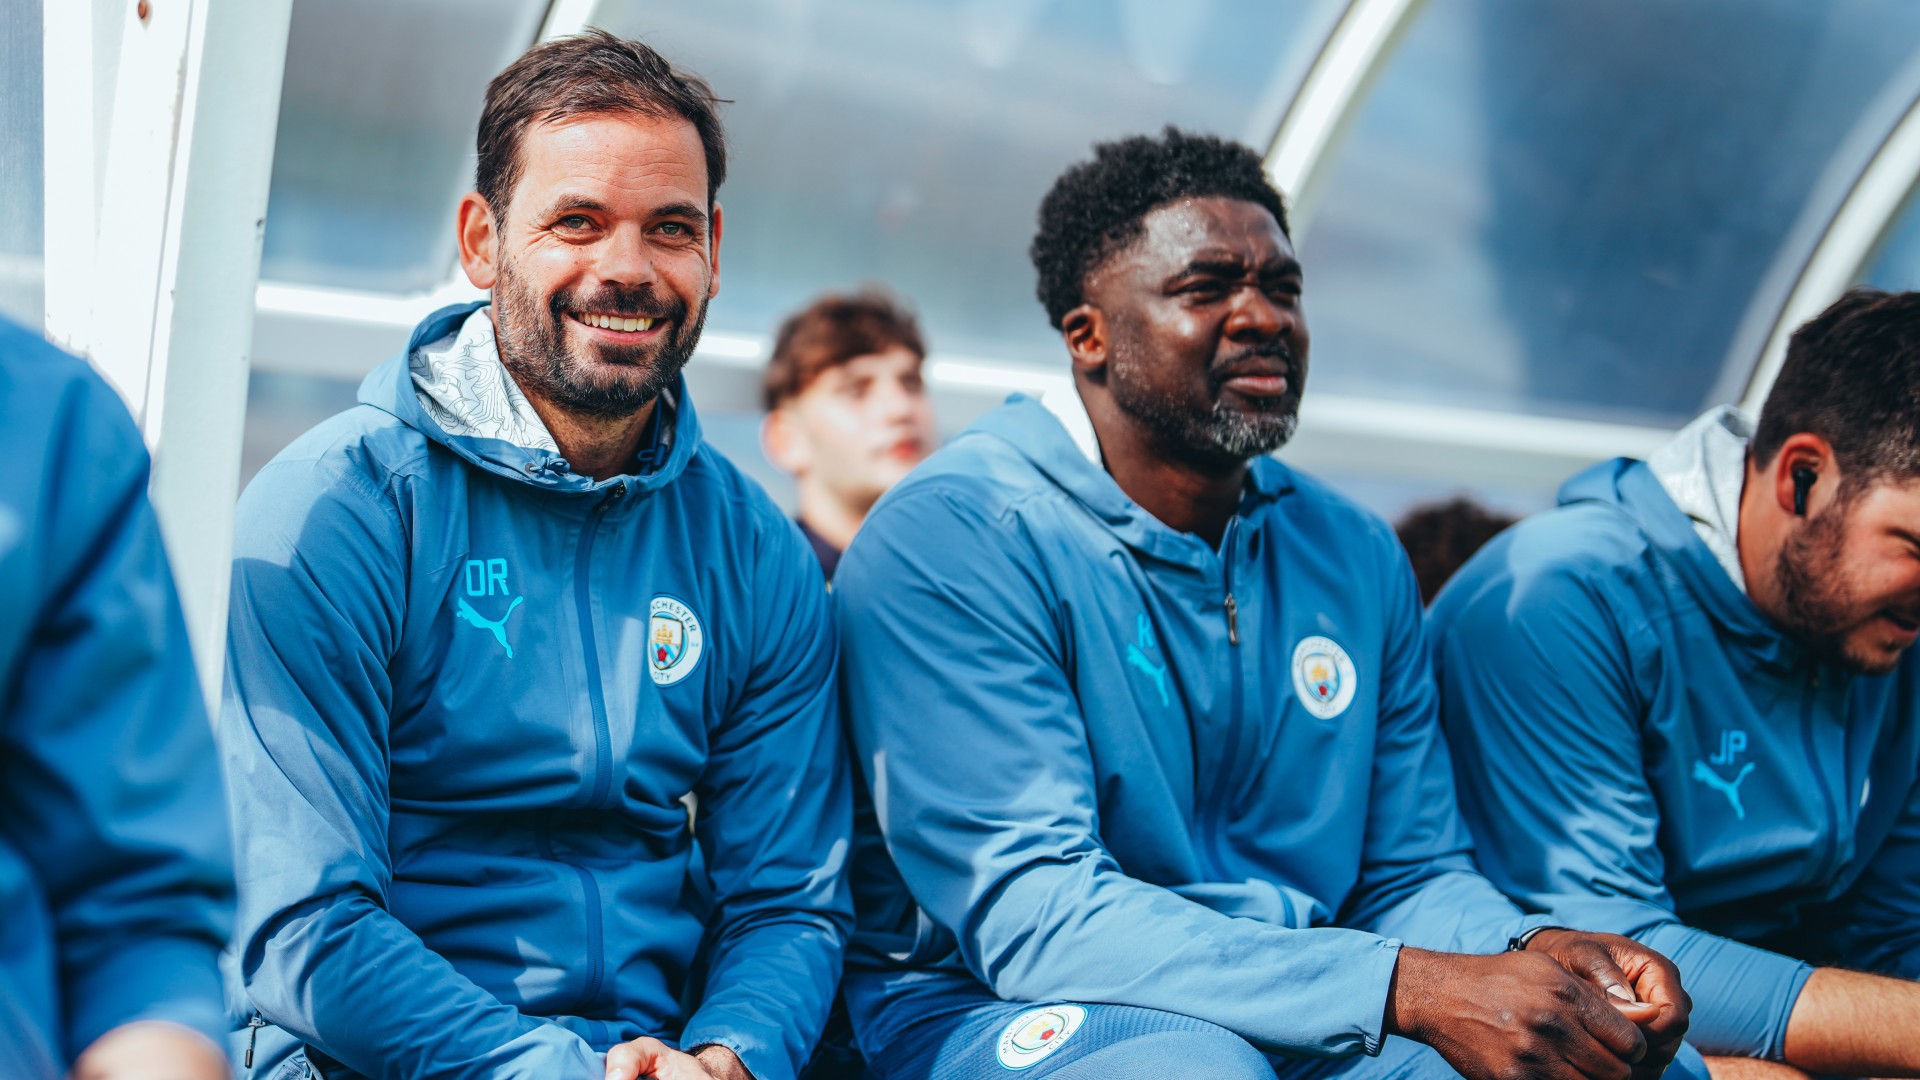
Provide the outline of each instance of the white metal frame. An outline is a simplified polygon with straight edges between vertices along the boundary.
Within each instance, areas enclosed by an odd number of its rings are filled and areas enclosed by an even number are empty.
[[[1788,340],[1795,329],[1829,305],[1857,279],[1920,180],[1920,66],[1919,61],[1896,86],[1905,98],[1903,112],[1890,130],[1880,129],[1885,131],[1878,148],[1859,173],[1827,223],[1817,245],[1799,271],[1793,289],[1779,308],[1744,395],[1742,406],[1757,413],[1784,361]]]
[[[47,236],[46,296],[47,328],[54,340],[88,357],[121,392],[155,454],[151,490],[180,592],[204,691],[214,701],[219,689],[253,310],[291,0],[158,0],[138,5],[110,0],[46,0],[45,76]]]

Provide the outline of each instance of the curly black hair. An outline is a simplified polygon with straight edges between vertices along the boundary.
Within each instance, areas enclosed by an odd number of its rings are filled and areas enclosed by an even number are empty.
[[[1028,251],[1038,273],[1037,294],[1054,328],[1061,329],[1065,315],[1082,302],[1085,276],[1108,257],[1142,235],[1145,214],[1178,199],[1217,196],[1249,201],[1270,210],[1282,231],[1291,238],[1282,196],[1268,181],[1261,158],[1246,146],[1214,136],[1188,134],[1169,124],[1160,137],[1138,136],[1094,145],[1094,159],[1074,165],[1063,173],[1040,203],[1038,231]]]

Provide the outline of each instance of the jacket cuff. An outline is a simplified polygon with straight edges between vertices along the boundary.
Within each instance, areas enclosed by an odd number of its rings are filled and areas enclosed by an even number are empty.
[[[1356,966],[1361,968],[1362,988],[1354,997],[1359,1009],[1360,1032],[1363,1037],[1363,1053],[1376,1057],[1383,1048],[1385,1037],[1385,1012],[1402,942],[1397,939],[1381,938],[1368,954],[1357,960]]]
[[[703,1011],[693,1016],[682,1033],[678,1043],[684,1052],[691,1053],[698,1048],[711,1045],[722,1046],[733,1052],[756,1080],[795,1080],[802,1063],[792,1059],[786,1046],[788,1032],[761,1024],[739,1021],[737,1017],[726,1015],[709,1015]]]
[[[66,995],[73,1009],[67,1020],[66,1052],[71,1060],[107,1032],[125,1024],[141,1021],[166,1021],[190,1028],[224,1047],[230,1026],[217,967],[217,950],[204,942],[161,939],[103,954],[88,970],[74,977]]]
[[[1678,967],[1693,1004],[1688,1040],[1707,1055],[1751,1057],[1782,1061],[1788,1020],[1812,967],[1804,962],[1676,923],[1662,923],[1635,935],[1641,942],[1667,955]]]

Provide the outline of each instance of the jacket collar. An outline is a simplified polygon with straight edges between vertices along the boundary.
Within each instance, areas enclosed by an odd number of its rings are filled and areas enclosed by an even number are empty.
[[[1167,561],[1200,567],[1217,561],[1219,554],[1198,537],[1174,530],[1128,497],[1103,467],[1092,425],[1076,390],[1065,389],[1048,394],[1044,402],[1019,394],[1011,395],[1006,404],[983,417],[972,429],[1007,441],[1053,483],[1077,501],[1127,545]],[[1244,528],[1258,527],[1260,517],[1275,500],[1295,489],[1292,472],[1278,460],[1264,455],[1252,461],[1238,514]]]
[[[660,408],[650,429],[654,436],[642,456],[664,448],[664,458],[649,470],[637,459],[633,472],[598,481],[572,472],[556,449],[516,442],[510,425],[455,424],[460,430],[450,433],[435,416],[422,399],[414,377],[415,355],[458,335],[467,318],[486,305],[486,301],[447,306],[431,314],[415,328],[405,349],[376,368],[362,382],[359,393],[360,402],[386,412],[486,472],[558,494],[594,494],[622,485],[637,494],[648,493],[674,481],[687,467],[700,442],[699,423],[681,377],[659,403],[668,414],[662,422]],[[457,355],[458,350],[439,349],[440,355]]]

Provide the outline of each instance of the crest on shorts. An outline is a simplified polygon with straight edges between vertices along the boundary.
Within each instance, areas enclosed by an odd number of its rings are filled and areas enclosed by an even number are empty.
[[[1021,1070],[1036,1064],[1060,1049],[1081,1026],[1086,1018],[1086,1008],[1070,1004],[1055,1004],[1028,1010],[1019,1014],[1004,1028],[998,1041],[997,1055],[1000,1065],[1011,1070]]]
[[[700,621],[686,604],[670,596],[658,595],[651,602],[647,649],[648,670],[654,684],[664,686],[674,684],[688,676],[698,664],[703,651],[704,635]]]
[[[1340,645],[1328,637],[1316,635],[1301,639],[1292,654],[1292,674],[1297,696],[1308,712],[1320,719],[1332,719],[1348,709],[1357,689],[1357,673],[1350,657]]]

